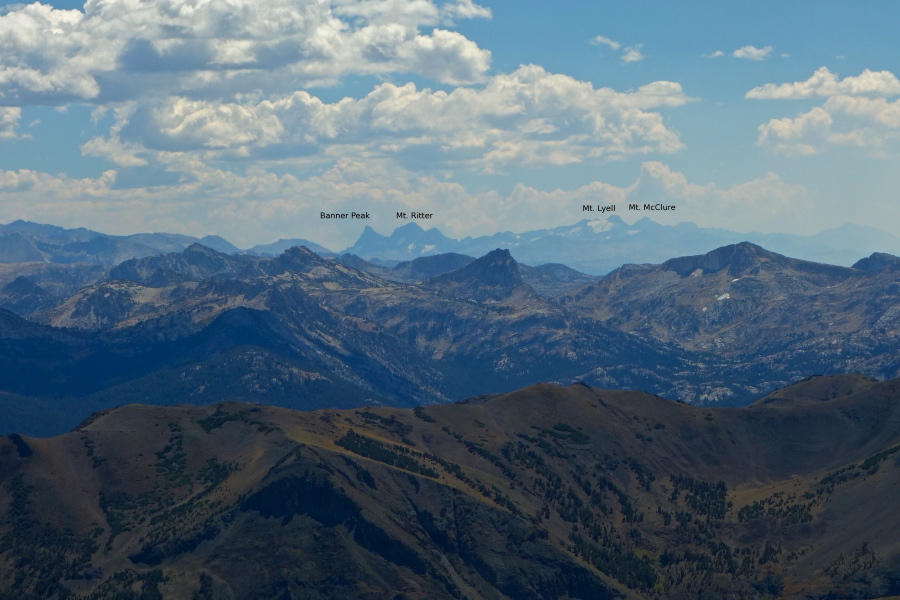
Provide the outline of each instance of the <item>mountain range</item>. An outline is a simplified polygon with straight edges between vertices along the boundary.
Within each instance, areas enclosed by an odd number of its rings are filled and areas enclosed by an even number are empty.
[[[811,378],[777,391],[745,408],[694,407],[641,392],[542,384],[513,392],[413,410],[383,407],[305,412],[231,402],[203,407],[126,406],[96,414],[66,434],[45,440],[13,435],[0,438],[0,598],[347,599],[440,600],[444,599],[547,600],[779,598],[811,600],[894,597],[900,593],[900,522],[896,518],[900,465],[900,382],[844,375]]]
[[[120,276],[138,280],[110,279],[85,287],[55,307],[30,314],[30,322],[8,312],[0,325],[0,360],[5,361],[0,389],[16,396],[0,397],[8,415],[22,414],[22,406],[59,406],[57,429],[37,431],[32,419],[7,420],[8,430],[47,434],[67,430],[93,410],[126,402],[164,403],[182,402],[211,403],[224,397],[304,408],[373,404],[414,405],[449,401],[488,390],[511,389],[541,380],[574,377],[588,366],[612,366],[651,356],[664,365],[679,363],[666,355],[666,348],[568,314],[524,284],[508,251],[496,251],[453,272],[416,285],[391,282],[322,257],[304,248],[294,248],[275,259],[226,255],[196,244],[181,254],[130,260],[116,267]],[[495,278],[489,294],[476,301],[463,292]],[[19,396],[36,396],[36,404]]]
[[[849,266],[863,255],[881,251],[900,254],[900,238],[874,228],[846,225],[810,236],[786,234],[741,233],[722,229],[702,228],[687,222],[672,226],[659,224],[646,217],[630,225],[615,215],[602,219],[583,220],[573,225],[519,233],[503,232],[475,238],[451,239],[436,229],[423,230],[416,222],[397,227],[389,236],[384,236],[367,227],[356,243],[343,252],[369,259],[406,261],[421,256],[452,252],[475,256],[480,256],[496,248],[509,249],[516,260],[528,264],[560,263],[589,274],[603,275],[624,264],[659,263],[676,256],[705,253],[717,247],[748,241],[772,251],[812,261]]]
[[[21,313],[5,312],[0,320],[0,405],[6,417],[0,433],[57,434],[68,430],[94,411],[131,402],[154,404],[207,404],[227,399],[307,409],[369,405],[413,406],[447,402],[483,393],[508,391],[539,382],[583,383],[613,389],[641,389],[671,399],[701,405],[746,404],[775,389],[815,374],[857,372],[883,380],[900,376],[897,300],[900,293],[900,258],[876,253],[850,267],[812,263],[775,254],[747,242],[654,265],[626,265],[603,277],[590,277],[562,265],[521,266],[507,250],[497,249],[477,259],[453,254],[424,257],[388,268],[348,254],[328,259],[299,246],[275,258],[222,253],[195,243],[182,252],[127,260],[63,299],[49,302],[42,285],[21,276],[0,290],[0,303]]]
[[[703,228],[687,222],[672,226],[658,224],[647,217],[629,225],[616,215],[600,219],[585,219],[573,225],[518,233],[502,232],[480,237],[449,238],[435,228],[425,230],[414,221],[398,227],[387,237],[367,226],[352,246],[338,253],[302,238],[284,239],[242,250],[218,236],[194,237],[179,234],[153,233],[113,236],[81,228],[71,229],[22,221],[0,226],[0,263],[79,263],[112,266],[128,259],[182,251],[195,242],[224,253],[276,257],[291,247],[304,246],[325,257],[347,254],[358,256],[373,264],[387,267],[426,256],[453,253],[477,257],[497,248],[508,249],[516,260],[529,265],[561,264],[588,274],[603,275],[624,264],[659,263],[676,256],[705,253],[717,247],[748,241],[778,253],[817,262],[849,266],[862,256],[877,252],[900,254],[900,238],[875,228],[849,224],[813,235],[745,233],[713,228]]]

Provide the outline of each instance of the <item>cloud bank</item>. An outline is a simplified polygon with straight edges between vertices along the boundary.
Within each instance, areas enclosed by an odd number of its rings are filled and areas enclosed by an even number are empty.
[[[241,247],[296,236],[298,232],[337,251],[352,244],[362,230],[315,219],[319,211],[372,211],[372,221],[363,223],[388,232],[399,224],[394,218],[395,211],[423,211],[436,213],[434,225],[450,235],[462,236],[534,229],[536,221],[543,227],[571,224],[585,217],[581,205],[617,203],[622,211],[628,202],[663,202],[679,206],[675,214],[653,215],[655,220],[670,224],[690,220],[702,226],[729,227],[743,232],[763,227],[773,219],[798,230],[809,229],[810,193],[802,186],[786,182],[774,174],[722,189],[713,183],[696,183],[658,161],[645,162],[633,184],[621,187],[597,180],[568,190],[541,190],[518,183],[507,195],[492,191],[471,191],[459,183],[388,166],[384,162],[343,159],[322,173],[305,179],[259,171],[241,175],[198,164],[191,179],[166,185],[132,188],[117,185],[118,172],[111,170],[96,178],[75,179],[28,171],[0,171],[0,222],[21,218],[44,222],[63,219],[113,233],[173,230],[200,236],[211,233],[221,234]]]
[[[316,0],[88,0],[83,10],[59,10],[43,4],[19,5],[0,17],[0,106],[60,105],[72,102],[102,103],[151,97],[175,88],[193,96],[220,97],[256,90],[286,90],[336,84],[344,75],[382,75],[390,73],[413,73],[452,85],[479,81],[490,66],[490,53],[458,33],[442,28],[457,19],[488,18],[491,11],[468,0],[438,3],[430,0],[340,0],[329,3]]]
[[[680,106],[692,101],[677,83],[658,81],[626,93],[600,87],[531,65],[489,78],[483,87],[458,87],[449,92],[418,88],[413,84],[382,83],[360,100],[348,98],[328,104],[304,90],[262,101],[232,102],[173,97],[120,109],[109,137],[92,139],[82,147],[84,153],[140,165],[164,159],[164,153],[192,153],[204,161],[302,158],[330,162],[342,157],[382,157],[426,169],[461,168],[493,173],[512,163],[531,165],[562,165],[592,159],[606,160],[653,153],[673,153],[684,146],[655,109]]]
[[[849,76],[842,79],[825,67],[820,67],[808,80],[781,84],[767,84],[752,89],[744,96],[749,99],[782,100],[794,100],[814,98],[826,98],[824,103],[794,117],[774,118],[759,127],[758,144],[784,155],[809,156],[840,148],[860,150],[875,156],[888,156],[891,145],[900,140],[900,101],[887,99],[900,94],[900,81],[892,72],[864,70],[859,76]]]

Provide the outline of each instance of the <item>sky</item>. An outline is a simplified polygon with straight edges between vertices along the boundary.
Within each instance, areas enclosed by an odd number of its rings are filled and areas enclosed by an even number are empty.
[[[616,204],[616,214],[630,223],[647,216],[666,225],[684,221],[731,230],[812,234],[847,223],[874,226],[895,234],[900,220],[900,44],[895,40],[900,6],[895,0],[837,1],[564,0],[554,3],[530,0],[59,0],[50,4],[0,3],[0,224],[20,219],[119,234],[155,231],[222,236],[242,248],[286,238],[305,238],[337,251],[351,245],[367,225],[384,234],[409,221],[396,218],[397,212],[432,214],[418,223],[456,237],[547,228],[598,217],[582,207]],[[676,206],[672,211],[628,211],[631,203]],[[369,219],[321,219],[321,213],[368,213]]]

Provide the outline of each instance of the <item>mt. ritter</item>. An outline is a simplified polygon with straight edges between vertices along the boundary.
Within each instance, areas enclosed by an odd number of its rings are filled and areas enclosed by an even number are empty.
[[[156,404],[209,403],[232,399],[305,409],[385,404],[407,406],[450,401],[484,393],[508,391],[542,381],[574,382],[618,389],[639,389],[695,404],[745,404],[777,388],[817,373],[858,372],[881,380],[900,376],[898,306],[900,259],[879,253],[850,267],[829,266],[784,257],[743,242],[700,255],[669,260],[660,265],[627,265],[596,279],[561,265],[520,266],[508,250],[495,250],[476,260],[462,255],[432,255],[391,267],[346,255],[327,260],[301,246],[276,257],[224,253],[194,243],[180,253],[130,259],[106,271],[99,280],[59,300],[38,290],[50,289],[54,275],[44,271],[39,281],[21,274],[4,285],[0,300],[7,309],[0,324],[0,408],[5,416],[2,431],[49,435],[67,431],[95,410],[131,402]]]

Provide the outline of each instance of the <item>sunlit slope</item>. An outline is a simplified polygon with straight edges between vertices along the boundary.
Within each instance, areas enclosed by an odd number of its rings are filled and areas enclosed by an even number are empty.
[[[897,593],[900,579],[900,521],[897,517],[900,445],[898,381],[880,382],[857,376],[812,379],[779,391],[745,409],[696,408],[641,393],[543,385],[457,404],[412,410],[381,408],[303,412],[238,403],[206,407],[128,406],[96,415],[70,434],[42,440],[12,436],[0,440],[0,579],[8,598],[56,598],[70,590],[85,597],[108,598],[129,590],[157,591],[167,598],[668,598],[759,597],[764,589],[788,598],[875,597]]]

